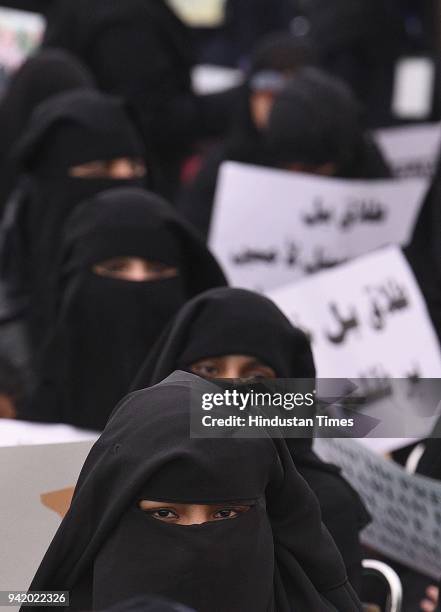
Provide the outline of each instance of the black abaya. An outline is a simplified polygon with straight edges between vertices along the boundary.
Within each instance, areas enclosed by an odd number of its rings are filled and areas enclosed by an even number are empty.
[[[138,389],[156,384],[178,368],[189,371],[191,365],[203,359],[231,355],[245,355],[257,358],[264,364],[271,367],[279,378],[315,379],[316,373],[310,344],[304,333],[291,325],[275,304],[265,297],[240,289],[222,288],[209,291],[197,297],[184,306],[160,338],[155,347],[148,356],[132,388]],[[338,467],[322,462],[312,450],[312,439],[288,439],[287,443],[297,468],[318,497],[325,523],[335,540],[344,559],[351,582],[357,590],[361,587],[361,565],[362,553],[358,533],[369,521],[369,515],[358,495],[341,475]]]
[[[284,441],[267,438],[253,440],[228,438],[212,440],[189,438],[190,398],[216,386],[189,374],[177,373],[159,385],[133,394],[124,400],[113,414],[103,434],[91,451],[80,475],[70,510],[63,521],[31,585],[31,590],[70,590],[72,609],[99,609],[136,595],[148,594],[168,596],[201,612],[295,612],[299,611],[330,612],[354,612],[362,609],[347,580],[340,556],[326,529],[321,524],[319,507],[314,496],[295,468]],[[246,503],[251,509],[234,519],[187,526],[166,524],[143,513],[137,503],[142,499],[187,503]]]
[[[91,429],[102,429],[106,423],[109,411],[126,393],[146,354],[172,316],[186,300],[208,288],[225,284],[225,279],[217,263],[196,235],[163,200],[146,191],[126,188],[107,191],[81,204],[66,222],[60,259],[55,267],[54,290],[46,299],[52,306],[55,324],[52,332],[48,334],[37,370],[38,385],[23,416],[31,420],[68,423]],[[118,257],[137,257],[177,269],[177,276],[141,282],[97,275],[93,270],[93,266]]]

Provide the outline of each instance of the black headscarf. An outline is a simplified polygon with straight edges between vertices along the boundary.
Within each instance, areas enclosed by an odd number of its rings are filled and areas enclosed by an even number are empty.
[[[190,366],[201,359],[231,355],[245,355],[258,358],[266,365],[272,367],[278,378],[316,379],[316,372],[310,342],[302,331],[294,327],[273,302],[267,298],[243,289],[221,288],[205,292],[184,306],[160,338],[144,364],[132,388],[139,389],[156,384],[177,369],[189,370]],[[312,450],[312,439],[295,438],[286,441],[297,468],[317,495],[320,502],[324,521],[335,540],[343,556],[353,586],[358,589],[361,585],[361,550],[358,533],[369,521],[369,516],[358,495],[340,474],[338,467],[322,462]]]
[[[92,71],[101,90],[124,98],[132,110],[148,147],[154,150],[153,168],[156,189],[171,199],[179,181],[180,165],[184,157],[190,153],[193,145],[200,139],[218,137],[228,125],[230,110],[230,100],[222,95],[196,96],[192,90],[191,71],[194,64],[192,43],[190,31],[178,18],[165,0],[80,0],[59,0],[46,34],[45,45],[64,48],[77,55]]]
[[[342,178],[357,178],[362,179],[391,177],[390,172],[380,152],[369,135],[364,133],[358,103],[347,86],[342,82],[314,68],[304,68],[295,74],[286,87],[276,99],[264,135],[265,143],[268,148],[268,154],[274,165],[282,166],[291,162],[298,162],[315,167],[331,162],[336,166],[335,176]]]
[[[10,205],[16,207],[15,238],[17,244],[13,264],[20,269],[16,273],[24,277],[24,285],[30,296],[28,315],[29,329],[33,346],[38,348],[50,322],[46,317],[45,299],[54,291],[53,284],[54,277],[53,264],[57,259],[61,233],[66,218],[79,202],[101,191],[123,185],[143,186],[145,181],[140,179],[117,180],[113,179],[76,178],[69,176],[69,170],[72,166],[98,160],[108,160],[125,157],[132,158],[145,158],[143,145],[120,100],[89,90],[77,90],[55,96],[40,105],[33,115],[27,130],[17,147],[17,156],[25,173],[24,183],[17,198]]]
[[[92,77],[87,70],[75,57],[64,51],[52,49],[40,51],[26,61],[13,76],[1,100],[0,107],[0,211],[17,179],[17,168],[10,156],[12,147],[22,134],[32,113],[39,104],[50,97],[65,91],[81,88],[93,88],[94,82]]]
[[[404,250],[424,296],[434,327],[440,341],[441,341],[441,158],[431,186],[423,202],[410,243]]]
[[[66,223],[56,286],[50,297],[52,317],[56,323],[43,353],[37,389],[24,416],[33,420],[63,422],[93,429],[102,429],[106,423],[109,411],[126,393],[146,354],[172,316],[190,298],[208,288],[225,284],[225,278],[217,263],[199,239],[165,202],[153,194],[139,189],[125,188],[105,192],[78,206]],[[92,271],[93,265],[115,257],[132,256],[178,268],[179,276],[147,282],[136,282],[99,276]]]
[[[441,417],[435,425],[435,426],[430,438],[425,443],[425,448],[417,467],[416,472],[432,479],[441,480]]]
[[[102,608],[136,594],[166,595],[201,612],[270,612],[290,612],[302,610],[351,612],[362,609],[348,582],[342,561],[328,533],[321,524],[319,507],[309,488],[296,471],[283,440],[259,439],[197,439],[189,437],[191,395],[217,387],[196,377],[178,372],[158,386],[129,395],[113,414],[103,434],[90,453],[80,475],[70,510],[63,521],[31,585],[32,590],[70,590],[72,609]],[[190,526],[164,524],[143,514],[137,505],[140,499],[187,503],[247,502],[252,508],[235,519]]]

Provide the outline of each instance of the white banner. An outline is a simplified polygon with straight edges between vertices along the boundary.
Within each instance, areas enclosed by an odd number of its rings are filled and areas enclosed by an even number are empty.
[[[2,7],[0,7],[0,91],[4,86],[10,74],[18,68],[21,64],[40,44],[43,36],[46,24],[45,18],[41,15],[34,13]]]
[[[80,470],[94,441],[74,443],[22,446],[0,448],[0,485],[1,489],[0,502],[0,590],[26,590],[30,583],[68,507]]]
[[[373,518],[372,523],[363,530],[361,538],[363,543],[386,556],[438,581],[441,577],[441,482],[407,473],[399,466],[371,452],[354,440],[340,439],[336,440],[320,439],[315,442],[315,449],[322,458],[341,467],[344,475],[361,496],[366,504]]]
[[[394,174],[398,178],[424,178],[431,179],[435,172],[438,158],[441,151],[441,123],[423,124],[392,128],[380,130],[375,133],[375,138],[392,169]]]
[[[376,181],[350,181],[306,175],[227,162],[221,167],[209,245],[223,267],[232,285],[260,291],[266,291],[322,270],[389,244],[405,244],[409,241],[427,186],[427,181],[419,179]]]

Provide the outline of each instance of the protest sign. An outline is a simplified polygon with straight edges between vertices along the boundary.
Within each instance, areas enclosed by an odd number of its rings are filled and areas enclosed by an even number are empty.
[[[398,247],[387,247],[326,272],[273,291],[268,294],[294,324],[304,329],[311,338],[319,378],[409,378],[441,378],[441,355],[437,339],[428,315],[424,301],[407,261]]]
[[[5,86],[10,74],[18,68],[21,64],[39,45],[42,39],[46,23],[44,17],[39,14],[2,7],[0,7],[0,93]]]
[[[401,563],[437,581],[441,579],[441,482],[405,472],[401,467],[368,450],[356,441],[345,439],[320,439],[315,441],[315,449],[324,460],[339,465],[342,469],[344,475],[361,496],[372,516],[372,523],[362,531],[361,538],[363,543],[393,560]]]
[[[405,244],[409,241],[428,183],[421,179],[374,181],[349,181],[306,175],[227,162],[221,169],[209,242],[210,246],[222,265],[232,285],[260,291],[266,291],[330,267],[388,244]]]
[[[26,590],[30,583],[68,507],[75,484],[85,459],[93,443],[93,440],[74,443],[22,446],[0,448],[0,482],[1,486],[0,507],[0,540],[2,544],[0,548],[0,590]]]
[[[334,269],[274,291],[268,295],[295,325],[305,330],[311,340],[319,379],[351,379],[366,398],[366,415],[379,421],[377,426],[367,435],[371,438],[403,438],[402,447],[409,439],[419,439],[429,434],[437,418],[440,395],[438,381],[441,377],[441,352],[424,301],[408,264],[399,247],[388,247]],[[400,446],[395,439],[394,448]]]
[[[375,138],[392,170],[395,177],[400,178],[424,178],[431,179],[435,172],[441,146],[441,123],[432,123],[390,128],[375,132]]]

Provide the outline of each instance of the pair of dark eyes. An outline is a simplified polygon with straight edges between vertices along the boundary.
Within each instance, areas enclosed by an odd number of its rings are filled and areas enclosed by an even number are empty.
[[[246,369],[242,378],[249,380],[263,380],[267,378],[275,378],[275,374],[273,370],[267,366],[258,364],[255,364]],[[191,366],[191,371],[199,376],[208,378],[209,377],[213,378],[218,377],[223,367],[209,362],[200,362]]]
[[[233,507],[231,508],[222,508],[212,513],[207,522],[224,520],[236,518],[240,515],[247,511],[250,507]],[[145,510],[144,512],[157,520],[170,521],[178,521],[181,517],[176,511],[169,508],[155,508],[157,509]]]

